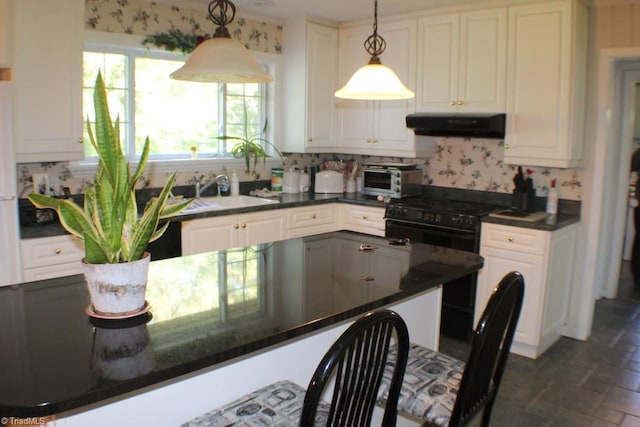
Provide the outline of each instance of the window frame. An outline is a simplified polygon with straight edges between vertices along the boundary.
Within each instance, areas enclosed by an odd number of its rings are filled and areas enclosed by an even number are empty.
[[[174,59],[181,54],[154,47],[146,47],[141,43],[144,37],[118,33],[111,33],[89,30],[85,30],[85,39],[84,50],[97,51],[107,51],[118,54],[129,54],[133,51],[144,52],[152,52],[154,57],[161,59]],[[185,155],[185,159],[167,159],[159,158],[149,159],[146,170],[150,174],[156,174],[178,172],[199,172],[209,170],[219,170],[223,168],[230,170],[245,170],[244,159],[222,158],[202,158],[192,159]],[[269,119],[270,125],[267,130],[266,138],[270,141],[275,141],[275,137],[278,133],[275,123],[277,123],[276,110],[278,88],[276,75],[278,71],[280,60],[279,55],[252,51],[257,60],[268,68],[269,73],[274,76],[274,81],[266,85],[265,114]],[[70,162],[69,168],[74,175],[81,178],[90,178],[94,176],[98,160],[90,159]],[[266,159],[265,168],[281,166],[281,161],[270,147],[265,147],[268,153],[275,156]],[[138,163],[138,159],[130,161],[130,167],[135,168]]]

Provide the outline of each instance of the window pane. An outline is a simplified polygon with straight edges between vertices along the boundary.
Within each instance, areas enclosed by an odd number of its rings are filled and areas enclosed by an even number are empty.
[[[136,117],[135,121],[136,137],[136,152],[140,154],[145,137],[149,136],[151,143],[151,154],[161,155],[176,154],[189,154],[191,146],[196,146],[198,153],[218,154],[218,141],[212,138],[218,135],[218,85],[214,83],[204,83],[186,82],[170,79],[169,75],[181,66],[181,62],[148,58],[136,58],[135,85]]]

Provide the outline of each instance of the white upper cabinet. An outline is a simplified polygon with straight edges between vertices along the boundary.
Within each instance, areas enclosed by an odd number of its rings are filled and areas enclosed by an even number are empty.
[[[82,142],[83,130],[82,107],[82,65],[84,14],[84,0],[20,0],[14,2],[15,16],[15,53],[13,75],[15,96],[14,101],[14,141],[16,162],[61,161],[83,159],[84,153]]]
[[[12,50],[11,42],[12,38],[12,11],[11,0],[0,0],[0,68],[11,66]]]
[[[505,92],[507,29],[507,8],[492,8],[474,11],[433,15],[421,17],[418,24],[418,75],[416,99],[417,110],[421,112],[503,112],[505,108]]]
[[[336,99],[339,121],[339,153],[364,154],[387,156],[416,157],[432,154],[433,146],[429,138],[416,138],[411,130],[407,129],[405,119],[406,115],[415,111],[415,100],[369,101]],[[392,69],[409,89],[415,90],[416,51],[417,23],[414,19],[378,23],[378,34],[386,40],[386,50],[380,56],[381,62]],[[362,26],[339,29],[339,86],[344,85],[357,69],[367,64],[370,58],[363,45],[368,36],[372,34],[371,24]]]
[[[282,150],[286,152],[326,152],[326,148],[335,146],[336,118],[334,93],[337,85],[338,29],[309,22],[305,19],[297,19],[288,22],[283,31],[284,47],[283,51],[285,83],[283,87],[285,119],[283,125],[284,130]]]
[[[582,3],[572,0],[560,0],[509,7],[508,73],[507,78],[507,127],[504,156],[506,163],[565,168],[578,166],[582,158],[586,96],[587,40],[588,10]]]

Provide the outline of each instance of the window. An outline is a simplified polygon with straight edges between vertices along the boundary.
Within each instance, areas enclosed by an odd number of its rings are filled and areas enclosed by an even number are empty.
[[[87,50],[84,54],[83,76],[84,88],[83,101],[84,115],[93,121],[93,88],[98,71],[102,73],[108,95],[110,111],[113,121],[119,116],[121,141],[127,157],[135,160],[140,154],[145,140],[148,136],[151,142],[150,159],[186,159],[196,156],[200,158],[229,158],[234,142],[215,138],[222,135],[233,136],[244,136],[246,120],[248,136],[261,133],[266,122],[266,84],[223,84],[186,82],[170,79],[168,75],[182,65],[184,57],[180,55],[152,53],[142,48],[132,49]],[[88,159],[97,155],[91,144],[85,144],[85,154]],[[85,128],[85,140],[90,141]]]

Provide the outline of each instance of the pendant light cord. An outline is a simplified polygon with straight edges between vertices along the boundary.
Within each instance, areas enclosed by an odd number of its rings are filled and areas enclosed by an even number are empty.
[[[227,0],[214,0],[209,3],[208,10],[209,15],[208,19],[217,26],[213,38],[231,38],[230,34],[226,26],[233,21],[236,13],[236,8],[234,4]]]
[[[364,45],[365,49],[371,56],[369,64],[381,64],[379,57],[386,49],[386,42],[383,37],[379,36],[377,32],[378,4],[377,0],[374,0],[374,12],[373,33],[365,40]]]

